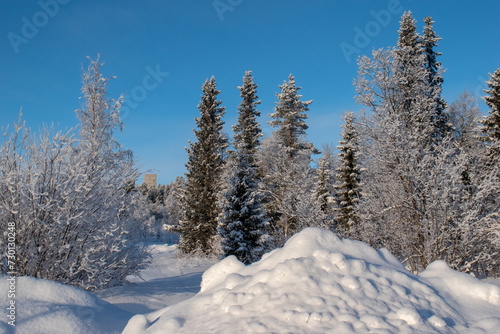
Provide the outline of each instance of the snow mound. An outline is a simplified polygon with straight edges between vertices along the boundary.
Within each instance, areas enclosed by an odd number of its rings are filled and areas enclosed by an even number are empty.
[[[449,333],[466,332],[473,327],[476,333],[493,333],[500,320],[500,309],[498,305],[498,287],[483,283],[469,276],[455,272],[439,263],[435,264],[421,277],[411,274],[386,250],[377,251],[362,242],[340,239],[330,232],[314,228],[308,228],[290,239],[283,248],[268,253],[258,262],[246,267],[232,256],[216,264],[204,273],[200,292],[186,301],[146,315],[136,315],[129,322],[123,333],[304,333],[367,333]],[[454,298],[464,291],[470,292],[461,302],[476,300],[480,307],[490,307],[496,316],[483,317],[460,313],[468,311]],[[458,290],[445,294],[450,299],[443,299],[446,275],[450,276]]]
[[[56,334],[57,333],[71,334],[86,333],[120,333],[123,329],[132,315],[98,298],[91,293],[75,287],[62,284],[56,282],[28,277],[17,277],[15,286],[16,294],[15,299],[16,311],[15,333],[27,333],[31,334],[46,333]],[[11,299],[8,299],[9,283],[6,276],[0,276],[0,305],[9,305]],[[9,318],[3,317],[0,321],[0,333],[14,333],[14,328],[8,324]]]

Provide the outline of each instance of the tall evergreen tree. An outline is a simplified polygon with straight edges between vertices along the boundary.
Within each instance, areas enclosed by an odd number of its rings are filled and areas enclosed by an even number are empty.
[[[299,99],[303,96],[297,93],[302,88],[296,86],[294,76],[290,73],[288,82],[284,81],[283,85],[280,85],[281,93],[276,93],[279,101],[276,103],[275,112],[269,115],[273,120],[269,122],[270,126],[277,127],[276,133],[281,139],[287,150],[291,158],[298,150],[308,149],[317,152],[312,144],[302,140],[305,135],[308,127],[305,121],[308,117],[306,113],[309,109],[308,106],[314,101],[302,101]]]
[[[323,145],[323,154],[318,163],[318,166],[316,170],[317,175],[317,179],[315,193],[316,200],[319,202],[320,208],[325,214],[330,222],[332,217],[332,200],[334,197],[335,169],[335,157],[332,148],[328,145]]]
[[[485,91],[488,95],[483,98],[486,103],[490,108],[489,115],[485,117],[483,121],[484,129],[487,136],[487,141],[500,140],[500,68],[490,75],[490,80],[486,82],[489,88]]]
[[[280,87],[282,93],[277,93],[278,101],[275,108],[275,112],[269,115],[273,120],[268,123],[277,129],[270,137],[265,139],[262,144],[262,152],[259,152],[259,163],[264,176],[262,189],[265,195],[265,208],[267,216],[271,219],[271,227],[276,241],[278,245],[282,244],[291,236],[305,227],[312,225],[312,219],[317,223],[324,218],[316,219],[315,215],[320,214],[321,210],[315,211],[319,205],[315,199],[314,190],[315,174],[310,166],[311,154],[318,154],[313,144],[305,140],[307,126],[306,122],[308,107],[313,101],[300,101],[302,95],[297,93],[301,88],[296,86],[294,77],[290,74],[288,82],[284,82]]]
[[[257,117],[260,117],[260,111],[257,110],[257,106],[261,103],[256,94],[257,85],[253,81],[251,71],[246,71],[243,80],[243,86],[238,87],[242,101],[238,107],[239,116],[237,124],[233,126],[234,136],[234,142],[239,144],[238,148],[244,153],[249,155],[250,162],[253,164],[253,156],[257,150],[260,144],[260,139],[263,135]]]
[[[451,133],[451,128],[449,125],[449,117],[446,112],[447,104],[441,96],[443,79],[442,74],[442,68],[441,63],[437,61],[437,57],[441,55],[441,53],[434,50],[439,45],[436,43],[442,39],[434,32],[433,25],[434,22],[431,17],[425,17],[424,20],[425,25],[423,34],[420,41],[423,54],[425,58],[425,64],[427,72],[426,83],[430,86],[429,95],[432,101],[430,108],[432,108],[432,118],[435,129],[435,135],[436,140],[441,140]]]
[[[354,124],[355,118],[353,111],[348,111],[343,117],[346,123],[342,126],[343,130],[341,134],[342,138],[339,142],[339,166],[337,170],[337,182],[335,186],[337,194],[338,205],[335,218],[337,232],[342,235],[347,236],[353,236],[358,228],[359,220],[357,215],[355,206],[359,199],[360,195],[360,174],[361,170],[358,159],[359,150],[358,137]]]
[[[254,262],[260,259],[266,249],[266,246],[270,241],[267,231],[268,222],[261,204],[261,197],[258,190],[257,168],[250,163],[249,159],[250,155],[240,153],[241,147],[240,143],[237,143],[238,151],[231,155],[228,165],[229,171],[220,201],[221,213],[219,217],[219,232],[222,238],[222,243],[223,251],[225,256],[234,255],[241,261],[246,264]]]
[[[187,254],[198,250],[206,254],[212,253],[213,239],[217,232],[217,218],[219,214],[219,209],[217,203],[217,198],[221,188],[220,180],[223,166],[223,156],[228,144],[222,132],[223,124],[222,118],[225,113],[225,108],[220,106],[222,102],[217,100],[217,96],[220,92],[216,87],[216,82],[214,76],[203,84],[201,100],[198,106],[201,116],[195,119],[198,129],[194,131],[197,139],[195,143],[190,142],[190,147],[186,149],[189,157],[186,176],[186,188],[181,199],[181,206],[183,210],[183,216],[179,228],[181,235],[179,249]]]
[[[412,12],[405,12],[401,18],[397,47],[394,51],[393,58],[393,74],[398,92],[397,98],[394,102],[396,111],[394,117],[408,129],[416,129],[420,136],[422,133],[422,125],[425,117],[424,110],[428,108],[430,104],[424,102],[422,86],[425,82],[425,77],[427,73],[424,67],[424,56],[420,47],[420,41],[419,36],[416,32],[416,21],[412,16]],[[431,131],[425,125],[426,131]]]
[[[238,108],[239,112],[238,123],[233,127],[235,152],[231,155],[226,169],[227,173],[225,188],[220,201],[222,213],[219,217],[219,232],[222,238],[223,251],[225,256],[234,255],[243,263],[248,264],[258,260],[264,252],[266,244],[270,241],[267,231],[268,220],[265,216],[261,203],[262,198],[259,193],[259,183],[256,160],[254,156],[258,148],[262,133],[257,118],[261,113],[255,108],[261,101],[257,99],[256,90],[257,86],[253,81],[251,71],[247,71],[243,79],[243,86],[238,87],[242,101]]]
[[[398,37],[397,45],[400,55],[402,50],[408,48],[412,53],[411,55],[415,56],[420,53],[419,46],[419,37],[416,31],[416,21],[413,17],[411,11],[409,11],[404,13],[400,22],[400,28],[398,31],[399,36]]]

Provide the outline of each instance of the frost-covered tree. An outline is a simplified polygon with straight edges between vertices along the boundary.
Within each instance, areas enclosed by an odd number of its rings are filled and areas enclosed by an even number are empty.
[[[359,61],[359,76],[356,82],[357,102],[369,108],[359,117],[363,167],[367,170],[363,177],[363,199],[359,206],[361,210],[363,238],[375,245],[388,247],[394,254],[408,259],[409,266],[414,270],[424,267],[428,264],[427,249],[429,235],[424,224],[426,209],[429,205],[425,190],[428,176],[434,165],[434,159],[428,157],[435,157],[435,130],[432,105],[435,101],[431,86],[426,83],[428,76],[425,59],[418,41],[418,36],[415,32],[415,22],[410,13],[405,13],[402,19],[397,48],[390,50],[375,50],[372,54],[372,58],[361,57]]]
[[[275,112],[269,115],[273,120],[269,122],[270,126],[277,128],[276,133],[280,138],[286,149],[288,154],[292,156],[298,151],[306,149],[316,152],[314,146],[310,143],[304,140],[308,126],[305,121],[308,117],[306,113],[309,109],[308,107],[314,101],[302,101],[299,99],[303,96],[298,93],[301,87],[296,86],[294,76],[290,73],[288,82],[284,81],[283,85],[280,85],[281,93],[275,93],[279,100],[276,103]]]
[[[476,150],[480,149],[479,145],[480,145],[479,139],[481,134],[479,130],[481,115],[478,105],[477,98],[472,94],[466,91],[465,91],[459,95],[456,101],[451,104],[449,108],[450,121],[454,132],[454,137],[460,147],[472,150]]]
[[[268,234],[268,222],[261,204],[262,198],[258,190],[257,167],[252,165],[249,161],[249,155],[236,152],[231,157],[228,164],[228,173],[220,202],[221,212],[219,219],[219,232],[222,238],[222,248],[225,256],[234,255],[245,264],[249,264],[260,259],[270,242],[270,238]]]
[[[144,267],[147,254],[135,246],[137,239],[128,229],[133,222],[132,213],[136,205],[127,185],[138,177],[130,151],[122,149],[113,137],[114,128],[120,127],[120,101],[110,100],[107,95],[107,86],[109,79],[103,77],[100,71],[101,63],[97,60],[91,60],[88,70],[84,72],[82,89],[84,102],[77,115],[81,125],[77,138],[74,132],[63,133],[46,128],[36,136],[21,122],[16,125],[11,133],[5,132],[3,145],[0,149],[0,170],[2,174],[0,181],[0,221],[3,227],[13,223],[16,227],[17,259],[16,266],[17,274],[37,277],[74,285],[93,290],[115,285],[123,281],[126,276],[137,272]],[[7,240],[3,234],[0,244],[4,255]],[[8,271],[4,261],[2,271]]]
[[[493,73],[487,83],[488,87],[485,91],[488,95],[483,98],[490,108],[489,113],[482,121],[482,131],[485,135],[483,138],[486,144],[483,150],[477,151],[480,156],[477,160],[479,162],[475,174],[478,178],[471,177],[473,185],[477,185],[466,221],[471,235],[468,246],[471,251],[465,261],[466,268],[475,273],[486,275],[500,276],[500,220],[500,95],[500,68]]]
[[[489,141],[500,140],[500,68],[490,75],[490,79],[487,81],[488,89],[484,91],[489,94],[483,98],[486,103],[490,108],[489,113],[483,121],[484,129]]]
[[[164,204],[168,213],[168,216],[166,225],[171,226],[178,226],[182,216],[182,212],[180,204],[180,200],[185,190],[186,181],[182,176],[178,176],[169,186],[169,190],[165,198]]]
[[[441,96],[443,79],[442,74],[442,68],[441,63],[437,61],[437,57],[441,55],[441,52],[437,52],[435,49],[441,39],[435,32],[433,28],[433,22],[431,17],[425,17],[424,19],[425,25],[423,34],[420,40],[422,51],[425,57],[425,64],[427,72],[426,83],[430,86],[429,95],[433,100],[430,106],[432,110],[432,118],[435,129],[435,139],[439,141],[442,140],[452,132],[449,124],[449,116],[446,111],[447,107],[447,104]]]
[[[336,176],[337,180],[335,187],[338,204],[336,209],[335,222],[336,229],[339,234],[348,237],[354,237],[359,229],[359,220],[356,208],[360,195],[360,175],[361,169],[359,159],[359,148],[358,137],[355,125],[355,116],[353,112],[349,111],[342,116],[345,122],[342,126],[343,130],[341,134],[342,138],[337,147],[339,151],[339,165]]]
[[[198,129],[194,130],[197,139],[195,143],[190,142],[190,147],[186,148],[188,156],[185,190],[180,201],[183,212],[183,216],[178,230],[181,234],[179,248],[184,254],[199,251],[209,255],[214,247],[213,240],[217,233],[217,218],[220,212],[217,203],[217,198],[221,189],[221,177],[224,161],[224,152],[228,145],[227,140],[222,133],[223,123],[222,118],[225,113],[225,108],[220,106],[222,102],[217,100],[217,95],[221,92],[217,90],[215,78],[213,77],[202,85],[203,94],[198,106],[201,116],[195,119]]]
[[[254,155],[259,147],[260,143],[260,139],[263,135],[257,118],[260,117],[260,112],[256,107],[262,102],[258,99],[256,90],[258,86],[253,81],[251,71],[246,71],[243,80],[243,86],[238,87],[242,101],[238,107],[238,123],[233,126],[234,136],[234,142],[237,150],[249,155],[249,162],[254,166]]]
[[[316,185],[316,172],[310,165],[311,161],[311,152],[307,150],[297,151],[295,155],[290,157],[286,146],[275,132],[270,136],[262,141],[261,149],[258,153],[259,166],[262,170],[263,178],[261,184],[262,191],[265,197],[265,208],[266,214],[270,219],[272,234],[278,247],[282,246],[287,239],[304,228],[310,226],[321,226],[328,227],[328,220],[315,193]]]
[[[336,179],[335,175],[336,163],[335,155],[333,149],[328,145],[323,145],[322,156],[317,164],[316,177],[315,195],[321,209],[328,218],[329,221],[333,221],[334,202],[336,197],[334,186]]]
[[[226,180],[220,202],[221,212],[219,219],[219,232],[222,238],[222,246],[225,256],[234,255],[241,261],[247,265],[260,259],[270,241],[268,233],[268,220],[265,215],[262,205],[262,197],[259,191],[259,185],[260,181],[258,177],[255,155],[259,146],[262,133],[257,118],[260,114],[256,107],[260,102],[256,94],[257,85],[253,81],[250,71],[247,71],[243,79],[243,85],[239,88],[242,101],[238,108],[239,112],[238,123],[233,126],[235,150],[232,154],[226,167]]]
[[[300,87],[296,86],[294,77],[290,74],[289,81],[280,86],[282,92],[276,94],[278,98],[274,112],[269,116],[274,119],[268,123],[277,129],[271,136],[263,141],[262,149],[259,153],[259,165],[263,174],[262,187],[265,198],[265,211],[271,222],[271,227],[278,246],[288,238],[306,226],[319,225],[323,224],[326,220],[315,195],[315,174],[310,166],[312,154],[318,153],[313,144],[305,139],[307,126],[306,122],[308,107],[313,101],[300,101],[302,95],[298,94]]]

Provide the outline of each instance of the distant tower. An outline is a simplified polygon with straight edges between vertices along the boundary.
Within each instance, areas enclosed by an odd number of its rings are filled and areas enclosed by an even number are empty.
[[[156,188],[157,182],[157,174],[145,174],[144,177],[144,183],[145,183],[147,188],[149,189],[153,189]]]

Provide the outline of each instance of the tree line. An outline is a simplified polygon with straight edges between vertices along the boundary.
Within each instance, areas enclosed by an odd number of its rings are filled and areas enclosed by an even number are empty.
[[[478,275],[496,275],[500,274],[499,169],[498,160],[500,119],[499,114],[499,87],[500,69],[491,75],[484,99],[490,109],[489,114],[482,119],[474,96],[466,91],[449,106],[442,96],[443,68],[438,59],[441,54],[436,49],[441,38],[434,32],[432,17],[425,17],[423,34],[417,33],[416,20],[406,11],[401,18],[398,41],[395,47],[373,51],[371,56],[361,56],[358,61],[358,77],[355,81],[357,102],[363,107],[357,112],[346,111],[337,155],[331,147],[325,146],[316,167],[312,167],[313,155],[320,153],[306,138],[307,114],[311,101],[303,101],[292,75],[280,87],[274,112],[269,123],[276,130],[264,140],[259,121],[257,88],[250,71],[246,72],[240,89],[241,102],[238,108],[238,122],[233,127],[234,137],[231,149],[227,138],[222,131],[225,108],[221,107],[214,77],[204,83],[195,132],[197,141],[187,148],[188,158],[185,188],[178,195],[181,212],[180,225],[166,225],[167,229],[181,233],[179,249],[186,253],[196,252],[234,255],[245,263],[255,262],[266,251],[282,245],[293,234],[308,226],[317,226],[331,229],[341,236],[364,241],[377,248],[386,247],[413,271],[419,271],[435,260],[444,260],[453,268]]]
[[[141,245],[145,241],[178,242],[180,252],[227,256],[233,255],[246,264],[258,261],[264,253],[282,245],[294,234],[309,226],[330,229],[342,237],[364,241],[376,248],[386,247],[413,271],[419,271],[435,260],[444,260],[455,269],[481,276],[498,276],[500,272],[499,170],[500,140],[500,68],[490,75],[484,100],[489,108],[488,115],[481,118],[476,97],[466,91],[449,105],[442,96],[443,70],[437,49],[440,37],[436,34],[430,17],[425,17],[423,34],[419,34],[410,11],[402,16],[396,47],[377,50],[358,59],[359,72],[355,82],[357,102],[362,106],[359,111],[344,112],[341,139],[336,148],[326,145],[319,151],[307,138],[307,117],[312,100],[303,100],[292,74],[280,86],[274,113],[270,114],[273,133],[265,139],[259,121],[257,86],[250,71],[246,72],[239,90],[241,99],[232,142],[223,132],[225,109],[222,105],[214,76],[204,82],[195,131],[196,141],[189,143],[186,177],[178,177],[172,184],[152,189],[134,186],[139,174],[130,150],[125,149],[114,139],[114,133],[122,128],[120,113],[122,98],[110,99],[106,91],[111,78],[102,77],[100,60],[91,60],[82,77],[83,104],[76,114],[79,124],[74,130],[60,131],[52,127],[44,127],[37,133],[26,127],[22,119],[11,128],[3,129],[4,139],[0,149],[0,224],[5,228],[0,236],[1,270],[3,274],[12,271],[8,264],[9,231],[15,231],[16,273],[75,285],[93,290],[120,284],[127,275],[137,273],[148,264],[149,255]]]

